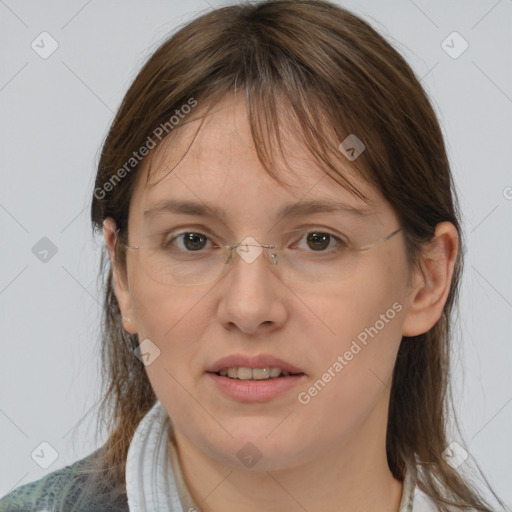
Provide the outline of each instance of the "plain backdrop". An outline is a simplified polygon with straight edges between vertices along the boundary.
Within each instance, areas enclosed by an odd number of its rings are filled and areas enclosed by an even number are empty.
[[[170,32],[203,12],[224,4],[214,0],[174,1],[53,0],[49,2],[0,0],[0,35],[2,62],[0,69],[1,176],[0,199],[1,258],[0,273],[0,433],[0,495],[88,455],[106,439],[94,438],[94,418],[99,389],[99,324],[101,297],[97,285],[100,239],[92,237],[89,216],[95,170],[102,141],[127,88],[144,61]],[[510,59],[512,44],[512,1],[351,0],[337,2],[365,18],[405,56],[432,99],[442,125],[464,217],[467,253],[461,300],[459,334],[455,340],[454,376],[458,410],[467,450],[505,501],[512,504],[511,441],[512,403],[512,272],[511,268],[512,184],[512,70]],[[39,463],[43,453],[49,462],[55,450],[55,461],[45,470]]]

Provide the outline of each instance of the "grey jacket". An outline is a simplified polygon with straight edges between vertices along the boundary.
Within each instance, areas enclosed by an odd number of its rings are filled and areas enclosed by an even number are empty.
[[[108,493],[100,492],[84,493],[87,475],[79,474],[79,470],[93,462],[96,457],[100,455],[103,448],[99,448],[98,450],[72,464],[51,473],[36,481],[19,486],[5,496],[0,501],[0,512],[96,512],[100,511],[111,512],[129,512],[127,498],[122,496],[113,500]]]

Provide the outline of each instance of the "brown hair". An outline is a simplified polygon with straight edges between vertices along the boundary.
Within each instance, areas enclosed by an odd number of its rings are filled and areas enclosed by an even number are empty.
[[[137,176],[147,161],[133,161],[133,154],[151,141],[161,144],[154,131],[163,125],[168,138],[174,134],[169,121],[182,106],[197,101],[196,112],[206,113],[226,94],[242,90],[246,98],[252,134],[260,161],[270,175],[279,181],[272,164],[275,142],[282,149],[279,126],[290,125],[332,179],[357,195],[362,195],[341,173],[339,162],[343,157],[332,138],[335,132],[338,143],[354,133],[367,148],[351,165],[384,195],[398,214],[402,224],[411,268],[418,263],[422,246],[432,238],[437,224],[445,220],[454,224],[462,240],[456,197],[441,130],[428,98],[408,64],[369,24],[337,5],[323,0],[273,0],[220,7],[193,20],[164,42],[141,69],[124,98],[103,145],[96,178],[91,210],[93,228],[101,231],[104,219],[111,216],[127,239],[129,205]],[[419,464],[418,486],[435,500],[440,511],[449,511],[448,504],[460,509],[470,506],[482,512],[492,508],[441,455],[448,445],[447,422],[454,414],[449,384],[449,363],[452,311],[456,303],[463,259],[463,250],[457,258],[452,285],[442,316],[433,328],[420,336],[402,338],[393,374],[386,443],[388,463],[395,478],[402,480],[409,461]],[[122,495],[124,491],[126,453],[136,427],[156,399],[142,363],[133,355],[139,339],[125,332],[114,292],[109,254],[104,248],[101,265],[105,299],[102,329],[102,351],[104,395],[97,423],[106,422],[109,431],[102,458],[108,482]],[[115,255],[124,272],[124,256],[121,250]]]

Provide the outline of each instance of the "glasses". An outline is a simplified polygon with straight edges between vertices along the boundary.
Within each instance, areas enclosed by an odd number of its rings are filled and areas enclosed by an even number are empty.
[[[359,235],[360,243],[350,243],[347,239],[319,229],[303,228],[283,232],[278,234],[279,243],[261,244],[250,235],[238,244],[217,244],[206,234],[191,230],[174,233],[165,240],[149,242],[150,237],[146,237],[147,244],[133,246],[119,240],[118,243],[127,249],[136,253],[138,263],[149,277],[160,283],[176,286],[188,286],[208,284],[216,281],[225,275],[233,266],[235,251],[246,264],[254,264],[262,254],[272,270],[284,281],[292,283],[314,283],[319,285],[340,282],[354,274],[361,253],[375,248],[389,240],[404,228],[400,227],[385,236],[370,242],[366,239],[371,235]]]

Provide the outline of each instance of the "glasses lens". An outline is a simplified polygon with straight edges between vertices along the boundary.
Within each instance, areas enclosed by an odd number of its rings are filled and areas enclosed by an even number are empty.
[[[327,286],[330,283],[338,283],[351,276],[355,272],[357,261],[356,252],[348,247],[343,247],[328,255],[321,252],[284,250],[279,256],[279,263],[276,270],[283,281],[294,283],[315,284]]]
[[[375,247],[388,238],[382,236],[378,237],[375,232],[360,231],[350,240],[319,229],[300,229],[286,232],[272,238],[276,241],[274,247],[262,248],[254,238],[248,237],[234,249],[213,243],[204,235],[192,232],[182,235],[178,242],[148,246],[138,246],[136,258],[146,274],[157,282],[177,286],[185,286],[205,284],[218,280],[236,264],[238,259],[243,260],[237,264],[256,264],[262,257],[281,280],[288,282],[303,284],[314,284],[327,286],[331,283],[336,284],[353,275],[366,249]],[[358,244],[354,243],[355,238]]]
[[[167,250],[162,248],[142,248],[138,250],[138,260],[147,275],[156,281],[165,284],[180,286],[204,284],[214,281],[221,277],[222,273],[229,269],[225,263],[226,255],[225,249],[219,248],[210,250],[206,253],[195,253],[177,254],[176,251]]]

